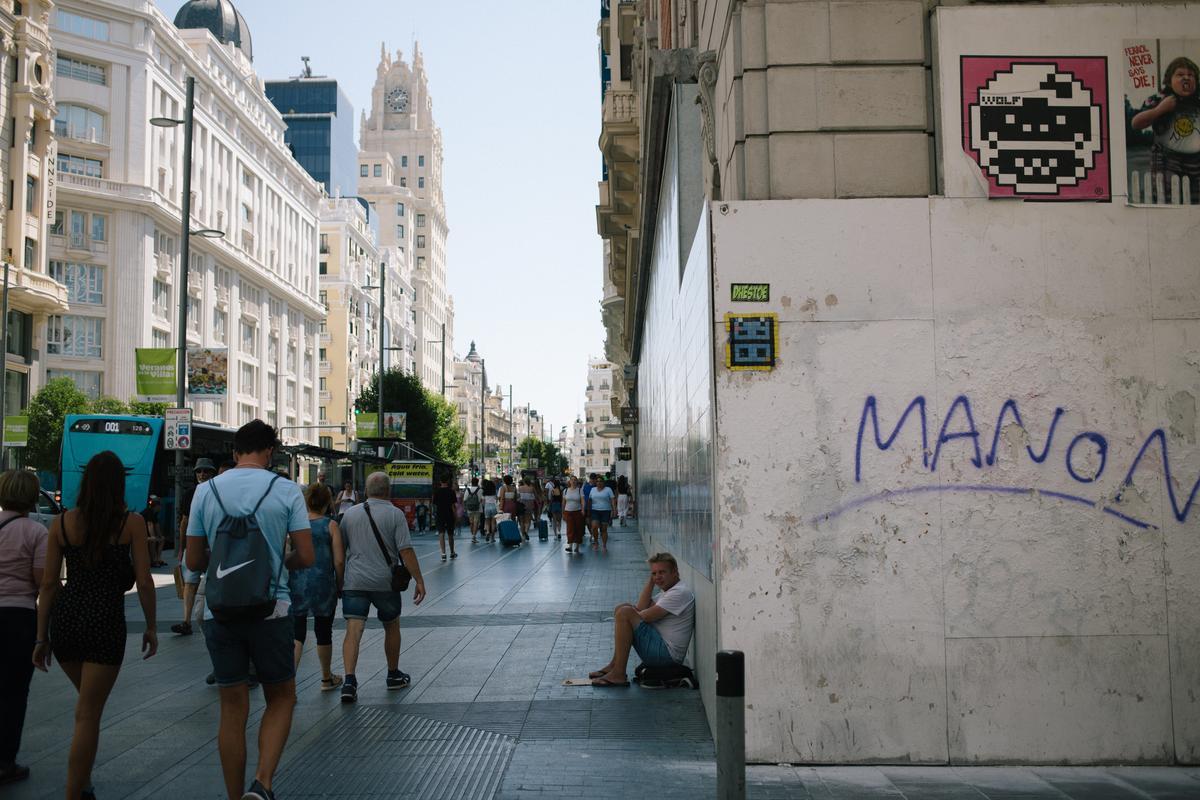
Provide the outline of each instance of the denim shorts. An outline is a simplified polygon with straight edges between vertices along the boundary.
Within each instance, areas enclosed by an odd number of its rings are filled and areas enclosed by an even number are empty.
[[[612,514],[611,510],[598,510],[592,509],[590,513],[591,520],[602,525],[609,525],[611,522]]]
[[[211,618],[203,621],[206,644],[210,655],[217,684],[222,687],[230,687],[248,682],[249,666],[253,664],[257,680],[265,685],[282,683],[294,678],[295,672],[294,661],[293,622],[290,616],[244,622],[224,623]]]
[[[659,668],[673,666],[677,663],[674,659],[658,631],[649,623],[641,622],[634,632],[633,646],[644,664],[653,668]]]
[[[372,605],[376,608],[378,620],[382,623],[390,623],[401,615],[403,594],[401,592],[344,590],[342,600],[342,615],[344,619],[367,619]]]

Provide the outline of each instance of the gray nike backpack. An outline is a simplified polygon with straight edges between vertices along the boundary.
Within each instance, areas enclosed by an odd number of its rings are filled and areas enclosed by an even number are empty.
[[[282,577],[283,558],[277,572],[271,566],[273,551],[256,518],[258,510],[280,476],[276,475],[272,479],[266,491],[250,513],[244,516],[231,515],[224,507],[214,481],[208,485],[224,516],[217,528],[211,549],[206,582],[206,600],[214,618],[222,623],[249,622],[265,619],[274,611],[276,604],[275,591]]]

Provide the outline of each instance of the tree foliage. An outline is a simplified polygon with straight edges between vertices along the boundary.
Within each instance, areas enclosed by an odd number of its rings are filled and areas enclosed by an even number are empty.
[[[458,465],[466,462],[465,434],[456,422],[457,409],[439,395],[426,390],[417,376],[398,369],[387,370],[384,379],[384,413],[406,412],[407,439],[414,447],[433,456],[439,460]],[[379,411],[379,378],[378,372],[355,401],[355,410],[372,413]]]
[[[79,390],[70,378],[58,378],[50,381],[31,398],[26,412],[29,418],[28,433],[28,443],[25,454],[26,463],[37,469],[56,471],[59,467],[64,421],[66,415],[90,412],[92,405],[88,397]]]
[[[522,459],[536,458],[540,469],[544,469],[548,475],[560,475],[564,473],[568,465],[567,459],[559,450],[555,443],[542,441],[534,437],[527,437],[519,443],[518,450]]]

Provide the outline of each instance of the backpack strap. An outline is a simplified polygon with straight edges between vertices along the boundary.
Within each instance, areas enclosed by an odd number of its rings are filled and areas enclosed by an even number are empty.
[[[223,515],[229,516],[217,491],[214,478],[207,482],[211,484],[210,490],[214,496]],[[193,495],[193,504],[194,502],[194,493]]]
[[[12,517],[0,524],[0,529],[2,529],[12,522],[18,519],[22,519],[22,515],[18,514],[16,516]]]
[[[256,505],[254,507],[250,513],[252,515],[256,514],[259,508],[271,491],[275,483],[281,476],[276,473],[269,483],[267,489]]]

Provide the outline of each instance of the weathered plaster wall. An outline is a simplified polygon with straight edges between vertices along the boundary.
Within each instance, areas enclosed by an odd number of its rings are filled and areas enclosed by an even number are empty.
[[[1120,57],[1121,39],[1200,30],[1196,7],[972,7],[936,11],[935,71],[939,76],[939,167],[947,198],[713,203],[714,354],[723,363],[724,313],[777,312],[780,319],[780,364],[770,373],[716,371],[719,646],[746,650],[748,661],[747,753],[751,761],[918,762],[1200,762],[1200,509],[1194,503],[1200,466],[1195,409],[1200,381],[1200,214],[1190,209],[1138,209],[1124,205]],[[1110,55],[1113,202],[1102,204],[988,201],[974,165],[961,153],[957,80],[950,80],[960,54]],[[770,281],[770,304],[729,303],[730,281]]]

